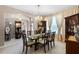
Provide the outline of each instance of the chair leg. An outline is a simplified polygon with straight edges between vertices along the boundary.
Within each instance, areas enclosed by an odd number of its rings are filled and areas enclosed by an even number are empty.
[[[26,49],[26,53],[27,55],[28,48],[27,46]]]
[[[51,46],[52,49],[52,42],[50,42]]]
[[[53,40],[53,44],[55,47],[55,42]]]
[[[23,51],[21,52],[24,52],[24,44],[23,47]]]
[[[49,41],[48,43],[48,51],[49,49]]]
[[[37,40],[35,40],[35,46],[34,50],[37,50]]]
[[[46,54],[45,44],[44,46],[44,51]]]

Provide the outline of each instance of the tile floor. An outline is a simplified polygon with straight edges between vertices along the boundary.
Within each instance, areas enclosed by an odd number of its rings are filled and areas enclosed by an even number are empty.
[[[5,45],[1,47],[0,48],[0,54],[22,54],[22,39],[16,39],[18,40],[14,39],[10,40],[12,41],[5,42]],[[49,51],[47,49],[47,51],[46,55],[47,54],[65,54],[65,43],[63,42],[57,41],[56,39],[55,44],[56,46],[51,49],[51,47]],[[40,47],[37,51],[36,50],[35,52],[33,48],[30,49],[29,47],[28,54],[45,54],[42,47],[41,49]],[[23,54],[24,54],[24,53],[23,52]]]

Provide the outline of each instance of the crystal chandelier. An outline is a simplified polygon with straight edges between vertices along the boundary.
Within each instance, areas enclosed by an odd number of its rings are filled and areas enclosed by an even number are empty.
[[[43,19],[42,15],[41,17],[39,11],[40,5],[37,5],[38,9],[38,14],[37,18],[38,20],[42,20]]]

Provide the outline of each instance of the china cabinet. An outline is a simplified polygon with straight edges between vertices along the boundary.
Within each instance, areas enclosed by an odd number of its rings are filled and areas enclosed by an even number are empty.
[[[65,37],[67,40],[70,35],[74,36],[77,28],[79,25],[79,14],[76,14],[65,18]]]
[[[66,40],[65,39],[66,45],[66,53],[69,54],[79,54],[79,14],[76,14],[65,18],[65,38]]]

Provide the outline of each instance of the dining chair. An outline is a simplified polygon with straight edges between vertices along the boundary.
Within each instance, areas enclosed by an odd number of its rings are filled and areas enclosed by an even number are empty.
[[[43,35],[41,40],[39,40],[39,44],[43,46],[44,47],[44,51],[46,54],[46,46],[48,42],[47,39],[48,37],[45,35]]]
[[[31,48],[33,45],[35,45],[35,42],[31,40],[29,40],[29,38],[26,38],[26,45],[25,46],[26,46],[26,55],[28,50],[28,47],[30,47]],[[28,39],[28,40],[27,40]],[[28,40],[29,40],[29,41]]]
[[[53,32],[50,34],[49,43],[51,46],[52,49],[52,41],[54,46],[55,46],[55,32]]]
[[[48,49],[49,50],[50,39],[49,41],[51,34],[50,36],[50,32],[49,32],[45,34],[48,36],[47,37],[47,41]]]
[[[34,41],[27,41],[30,39],[26,37],[26,34],[22,34],[23,44],[23,53],[25,48],[26,48],[26,52],[25,52],[27,55],[28,47],[32,47],[33,44],[34,46]]]

